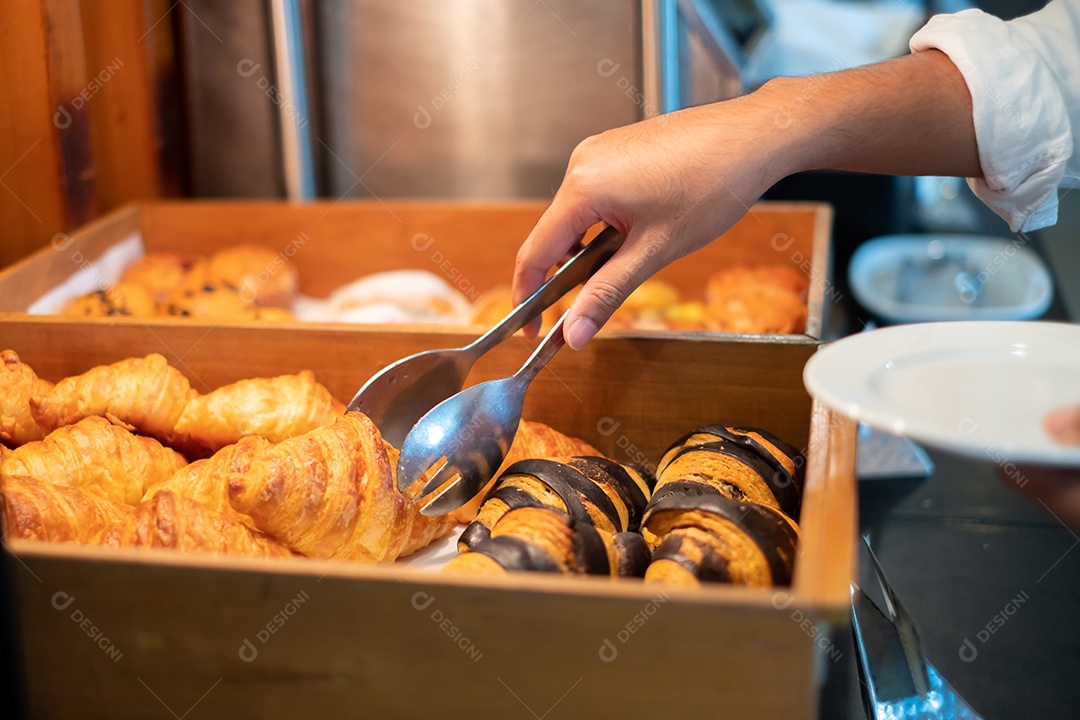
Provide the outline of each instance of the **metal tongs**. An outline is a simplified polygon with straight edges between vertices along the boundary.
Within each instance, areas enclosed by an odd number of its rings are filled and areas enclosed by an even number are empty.
[[[608,226],[564,265],[532,295],[480,338],[463,348],[424,351],[391,364],[367,381],[347,408],[364,413],[377,425],[384,439],[401,449],[398,468],[398,487],[403,493],[429,471],[436,473],[413,498],[415,502],[439,490],[421,510],[424,515],[445,514],[473,499],[499,468],[517,432],[524,396],[530,382],[565,342],[562,316],[520,370],[510,378],[482,383],[460,393],[467,374],[477,359],[533,320],[563,296],[589,278],[615,254],[626,238]]]
[[[853,616],[852,628],[857,651],[856,656],[868,717],[874,720],[909,718],[919,720],[982,720],[926,659],[915,625],[887,579],[867,539],[864,537],[865,548],[884,598],[887,615],[855,583],[850,587]]]

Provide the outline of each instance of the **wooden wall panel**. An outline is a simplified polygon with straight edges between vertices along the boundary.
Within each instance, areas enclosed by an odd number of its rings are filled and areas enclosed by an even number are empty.
[[[163,0],[7,0],[0,4],[0,120],[0,268],[48,244],[57,233],[69,232],[103,212],[132,200],[180,194],[178,105],[172,26],[176,6]]]
[[[0,5],[0,95],[4,100],[0,105],[0,265],[5,265],[48,243],[54,234],[70,228],[73,222],[85,219],[72,216],[62,143],[70,142],[84,127],[72,114],[70,121],[61,111],[61,102],[79,92],[82,71],[70,64],[82,62],[81,38],[77,23],[77,6],[63,0],[10,0]],[[92,182],[92,176],[82,178],[82,182]]]
[[[174,89],[176,66],[172,38],[172,3],[164,0],[113,0],[106,5],[97,0],[81,0],[82,19],[89,83],[98,83],[98,89],[88,103],[92,121],[92,143],[96,164],[98,206],[104,213],[130,201],[179,193],[178,174],[162,167],[171,163],[170,155],[179,139],[169,134],[169,125],[162,116],[162,102]]]

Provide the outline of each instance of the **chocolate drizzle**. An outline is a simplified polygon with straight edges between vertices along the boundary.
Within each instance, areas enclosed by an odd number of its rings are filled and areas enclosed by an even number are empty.
[[[635,477],[638,473],[605,458],[583,456],[569,459],[566,463],[548,459],[529,459],[520,461],[508,467],[483,501],[499,500],[507,506],[507,513],[521,507],[543,508],[563,516],[573,533],[573,556],[570,560],[574,570],[589,574],[610,575],[615,571],[619,574],[643,575],[651,557],[648,548],[640,534],[625,532],[614,533],[609,537],[595,526],[594,517],[589,511],[603,513],[617,531],[625,525],[635,530],[639,528],[649,498]],[[522,548],[533,544],[510,535],[491,536],[492,527],[485,526],[479,517],[468,526],[459,539],[459,550],[484,553],[509,570],[546,569],[556,561],[545,550],[540,558],[527,555]],[[559,497],[565,506],[566,513],[546,504],[542,495],[534,489],[505,484],[509,478],[527,476],[543,484]],[[639,475],[650,492],[656,480],[645,471]],[[618,566],[612,567],[609,543],[613,546]],[[614,500],[603,487],[604,482],[609,484],[618,499]],[[618,502],[625,504],[625,524],[620,514]],[[539,562],[544,568],[533,568]]]
[[[762,551],[767,561],[774,584],[789,584],[797,546],[797,534],[783,514],[771,508],[758,504],[736,502],[717,492],[702,492],[695,495],[681,494],[675,489],[665,493],[668,486],[664,486],[656,493],[646,513],[645,524],[659,512],[697,510],[712,513],[729,521],[742,530]],[[669,538],[665,538],[659,545],[665,544]]]
[[[651,553],[643,537],[637,532],[620,532],[613,536],[612,541],[615,546],[618,564],[618,576],[623,577],[643,577],[648,566],[651,561]]]
[[[492,537],[476,545],[471,551],[486,555],[507,570],[523,570],[559,573],[562,569],[552,556],[543,548],[515,537],[504,535]]]
[[[747,466],[769,489],[781,509],[790,516],[797,519],[801,502],[801,496],[791,476],[773,456],[762,449],[771,461],[767,461],[744,443],[730,443],[726,442],[709,442],[693,445],[686,445],[678,449],[667,465],[668,468],[678,458],[697,452],[709,452],[718,453],[732,458]],[[725,477],[716,478],[737,485],[735,478]]]

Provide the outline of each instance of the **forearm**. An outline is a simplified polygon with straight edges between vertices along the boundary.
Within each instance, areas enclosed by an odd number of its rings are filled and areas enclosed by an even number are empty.
[[[594,136],[582,142],[572,154],[566,176],[553,202],[519,252],[515,276],[515,299],[521,301],[537,288],[550,270],[595,222],[609,223],[628,237],[622,248],[587,284],[567,314],[567,343],[579,349],[637,286],[659,268],[707,244],[730,228],[772,184],[797,171],[828,168],[890,174],[924,174],[981,177],[969,92],[963,78],[945,54],[928,51],[873,66],[816,77],[773,80],[755,92],[728,101],[679,111]]]
[[[870,66],[815,77],[776,79],[755,93],[760,101],[776,108],[774,121],[777,152],[783,154],[781,167],[785,174],[812,169],[836,169],[899,175],[937,175],[982,178],[972,116],[971,97],[961,74],[945,54],[932,49]]]

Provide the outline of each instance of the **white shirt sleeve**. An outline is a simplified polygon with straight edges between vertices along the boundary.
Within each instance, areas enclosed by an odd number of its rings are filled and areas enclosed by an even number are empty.
[[[963,76],[972,96],[974,128],[984,179],[967,179],[975,194],[1016,231],[1030,231],[1056,223],[1058,203],[1057,187],[1080,181],[1080,159],[1073,156],[1075,129],[1080,134],[1080,0],[1055,0],[1039,12],[1007,22],[977,10],[933,17],[910,41],[911,51],[937,49],[947,54]]]

